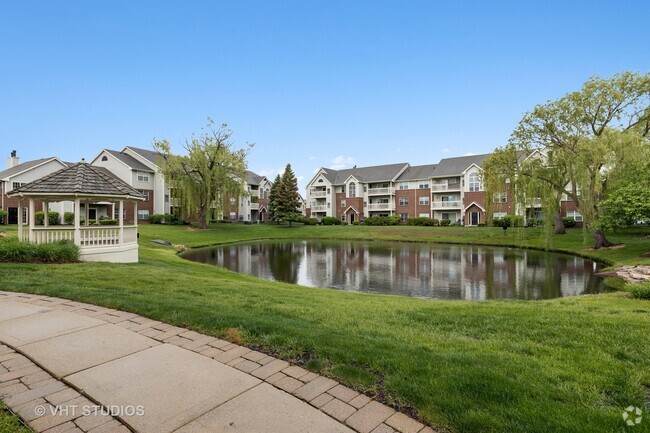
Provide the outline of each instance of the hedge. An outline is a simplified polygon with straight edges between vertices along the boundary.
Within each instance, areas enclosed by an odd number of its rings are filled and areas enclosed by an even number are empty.
[[[29,263],[69,263],[78,261],[79,255],[79,247],[70,241],[65,240],[52,243],[38,244],[20,241],[16,238],[0,238],[0,262]]]

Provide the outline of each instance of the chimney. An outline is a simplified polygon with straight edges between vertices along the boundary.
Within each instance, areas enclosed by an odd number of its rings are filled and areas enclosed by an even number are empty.
[[[12,151],[9,158],[7,158],[7,162],[6,167],[8,169],[16,166],[20,164],[20,158],[15,155],[17,155],[17,151],[16,150],[12,150]]]

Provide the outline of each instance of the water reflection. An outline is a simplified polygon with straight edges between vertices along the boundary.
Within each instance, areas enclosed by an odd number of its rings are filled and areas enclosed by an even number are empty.
[[[184,258],[224,267],[234,271],[273,280],[315,287],[326,287],[358,292],[397,294],[422,298],[468,300],[501,299],[546,299],[603,291],[603,280],[593,274],[600,268],[595,263],[578,257],[527,250],[473,246],[439,245],[408,243],[343,241],[304,241],[300,242],[265,242],[254,244],[239,244],[190,251]]]

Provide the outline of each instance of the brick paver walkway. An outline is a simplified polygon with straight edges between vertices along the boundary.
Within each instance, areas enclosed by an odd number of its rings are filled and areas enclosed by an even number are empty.
[[[180,432],[187,433],[228,432],[271,433],[352,433],[434,433],[432,429],[370,398],[332,380],[262,353],[222,340],[129,313],[57,298],[0,291],[0,398],[37,432],[60,433],[86,432],[99,433],[149,432],[154,433]]]

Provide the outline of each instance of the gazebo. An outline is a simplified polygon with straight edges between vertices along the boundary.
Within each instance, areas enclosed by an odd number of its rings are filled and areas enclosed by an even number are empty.
[[[80,249],[80,260],[122,263],[138,262],[137,221],[137,202],[146,200],[141,193],[105,169],[84,163],[77,163],[12,190],[7,196],[19,198],[18,219],[18,233],[21,240],[40,244],[64,240],[73,241]],[[49,224],[49,203],[68,202],[74,214],[74,224],[66,226],[53,226]],[[111,206],[111,219],[117,213],[117,225],[90,225],[90,204],[96,205]],[[36,226],[36,201],[41,201],[44,214],[43,226]],[[132,225],[125,225],[125,204],[133,204],[133,218]],[[27,201],[28,226],[24,227],[23,216],[25,201]],[[84,207],[85,217],[82,225],[80,213],[82,203]]]

